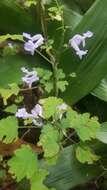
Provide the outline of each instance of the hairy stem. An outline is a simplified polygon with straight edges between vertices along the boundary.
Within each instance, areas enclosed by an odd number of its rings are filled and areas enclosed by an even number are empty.
[[[52,53],[49,51],[47,52],[50,58],[52,64],[53,74],[53,82],[54,90],[54,94],[57,98],[58,94],[58,84],[57,86],[58,80],[58,75],[57,77],[58,71],[58,63],[54,55],[52,54],[54,53]]]
[[[47,37],[47,24],[45,12],[45,8],[42,3],[41,0],[39,0],[39,6],[40,16],[42,29],[43,34],[46,39]]]
[[[57,73],[58,67],[58,63],[53,52],[54,51],[48,51],[47,53],[49,57],[49,59],[47,58],[46,57],[44,58],[48,60],[47,61],[51,63],[53,71],[53,76],[54,78],[53,79],[54,93],[55,96],[58,96],[58,88],[57,84],[58,80]],[[47,32],[47,25],[45,15],[45,7],[42,5],[41,0],[39,1],[40,11],[41,20],[42,30],[45,38],[47,39],[47,35],[48,37]],[[43,54],[42,57],[44,57]],[[39,53],[40,55],[40,52]]]

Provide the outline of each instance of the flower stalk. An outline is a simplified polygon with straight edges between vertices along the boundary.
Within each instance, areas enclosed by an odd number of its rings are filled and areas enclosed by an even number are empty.
[[[48,62],[50,62],[52,67],[53,73],[53,80],[54,94],[57,98],[58,94],[58,88],[57,84],[58,80],[57,73],[58,67],[58,63],[54,54],[52,50],[52,49],[48,51],[47,52],[47,56],[48,54],[49,58]],[[47,33],[47,26],[45,14],[45,8],[42,4],[41,0],[39,2],[40,13],[41,19],[42,31],[45,38],[47,39],[48,34]]]

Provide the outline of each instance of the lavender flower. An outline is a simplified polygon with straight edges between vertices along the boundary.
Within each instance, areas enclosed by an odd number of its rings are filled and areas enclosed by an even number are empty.
[[[31,111],[32,115],[36,118],[38,118],[38,116],[43,117],[43,110],[41,105],[37,104],[35,106]]]
[[[25,67],[22,67],[21,69],[23,73],[24,71],[25,75],[26,76],[22,77],[22,81],[26,83],[26,85],[27,83],[30,89],[31,87],[33,82],[35,82],[39,80],[39,76],[38,78],[37,73],[36,71],[30,71],[32,72],[28,71]]]
[[[84,48],[86,44],[86,41],[85,43],[86,38],[91,38],[93,35],[94,34],[90,31],[85,32],[87,33],[83,33],[83,35],[77,34],[71,39],[69,41],[70,46],[75,50],[77,55],[78,55],[81,60],[82,58],[82,57],[88,53],[88,50],[81,50],[79,47],[79,45],[83,44],[82,45]]]
[[[26,39],[31,40],[31,38],[32,38],[30,34],[23,32],[23,37],[28,38]]]
[[[35,44],[30,40],[27,42],[25,42],[24,47],[25,50],[31,53],[31,55],[34,55],[35,49]]]
[[[40,34],[34,35],[32,38],[31,35],[27,33],[23,33],[23,37],[24,37],[29,41],[25,42],[24,47],[25,50],[31,53],[31,55],[34,55],[35,49],[36,49],[42,45],[44,40],[43,36]]]
[[[32,118],[32,114],[29,114],[26,110],[25,108],[20,108],[22,109],[18,109],[18,111],[16,113],[16,117],[24,119],[27,119]]]
[[[25,108],[18,109],[18,110],[15,115],[17,118],[28,119],[32,119],[32,121],[35,125],[39,126],[43,126],[43,123],[42,118],[39,117],[42,117],[42,111],[43,113],[42,107],[38,104],[34,105],[36,106],[31,110],[31,113],[28,113]]]

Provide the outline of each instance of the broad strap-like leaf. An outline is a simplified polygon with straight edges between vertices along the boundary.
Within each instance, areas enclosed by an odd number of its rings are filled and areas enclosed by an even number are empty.
[[[2,88],[6,87],[7,89],[8,84],[14,83],[14,81],[17,85],[18,84],[22,83],[22,78],[23,74],[21,70],[21,67],[24,67],[30,70],[31,69],[36,66],[41,66],[41,62],[43,63],[44,60],[38,57],[38,56],[37,54],[35,59],[35,56],[27,55],[26,54],[26,58],[23,54],[23,56],[17,55],[13,55],[15,56],[9,56],[1,58],[0,59],[0,67],[1,65],[0,74],[0,87]],[[42,64],[43,68],[47,68],[47,66],[44,61],[44,64]]]
[[[58,163],[54,166],[48,167],[50,166],[45,165],[45,163],[43,163],[44,167],[49,169],[50,174],[47,178],[45,182],[49,187],[54,187],[59,190],[68,190],[73,188],[80,184],[83,184],[87,182],[96,176],[100,175],[101,170],[97,167],[99,166],[91,165],[84,165],[78,162],[75,156],[75,150],[74,152],[75,146],[70,146],[66,148],[65,148],[57,162]]]
[[[107,102],[107,75],[106,77],[101,80],[101,81],[95,88],[91,93],[93,95],[97,97],[102,100]]]
[[[107,144],[107,122],[104,122],[101,126],[100,131],[97,132],[96,138],[103,143]]]
[[[32,14],[31,10],[27,10],[27,12],[24,8],[24,6],[18,4],[16,0],[2,0],[4,1],[0,1],[0,30],[3,34],[12,33],[21,33],[22,35],[22,32],[37,32],[35,31],[39,30],[39,25],[35,23],[34,11]]]
[[[66,0],[68,1],[64,0],[63,0],[69,7],[77,12],[81,13],[82,14],[87,11],[92,4],[95,0]]]
[[[96,0],[95,2],[89,10],[84,16],[82,20],[76,28],[71,34],[66,37],[67,42],[76,34],[81,34],[90,30],[94,34],[92,38],[88,40],[86,44],[87,44],[85,48],[89,50],[87,56],[85,56],[81,61],[79,58],[71,48],[65,52],[61,55],[61,65],[68,76],[72,71],[76,73],[77,77],[69,79],[69,86],[68,86],[66,91],[63,95],[64,99],[68,102],[73,104],[89,93],[93,89],[94,89],[101,79],[106,75],[107,71],[107,66],[106,62],[107,58],[107,51],[106,53],[107,45],[107,27],[106,23],[107,19],[107,11],[106,13],[107,5],[107,0]]]

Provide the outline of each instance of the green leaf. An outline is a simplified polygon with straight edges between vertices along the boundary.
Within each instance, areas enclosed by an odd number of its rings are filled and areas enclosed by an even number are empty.
[[[1,154],[0,156],[0,161],[4,160],[3,159],[3,156]]]
[[[74,29],[75,29],[78,24],[79,24],[82,19],[82,15],[80,9],[77,8],[77,6],[75,6],[76,8],[76,10],[72,10],[74,9],[74,6],[71,6],[71,7],[67,5],[67,0],[63,6],[64,6],[64,19],[65,25],[67,29],[66,34],[70,35],[70,34],[73,30]]]
[[[65,119],[61,119],[61,121],[59,127],[63,129],[66,129],[70,127],[70,123],[69,120],[64,118]]]
[[[106,77],[101,80],[101,81],[91,93],[93,95],[97,97],[102,100],[107,102],[107,75]]]
[[[12,44],[12,48],[8,46],[10,45],[7,44],[3,49],[3,53],[2,56],[4,57],[12,55],[16,55],[18,50],[18,46],[14,44]]]
[[[46,158],[50,158],[54,157],[58,154],[59,150],[59,143],[58,145],[59,139],[59,135],[58,130],[55,129],[52,125],[48,124],[44,126],[41,132],[40,139],[38,143],[38,145],[43,147],[44,153],[44,157]]]
[[[21,35],[16,34],[10,35],[12,34],[8,34],[4,35],[1,35],[0,38],[0,43],[1,43],[7,40],[7,39],[18,40],[23,42],[24,40],[23,41],[23,36]]]
[[[58,81],[57,84],[58,87],[61,92],[64,92],[66,90],[66,86],[68,86],[68,82],[64,80],[65,81]]]
[[[10,143],[11,143],[16,140],[17,140],[18,136],[18,125],[17,121],[15,117],[10,117],[12,116],[8,117],[4,119],[0,120],[0,140],[7,144]]]
[[[37,4],[37,0],[26,0],[24,4],[26,7],[30,7],[32,5],[36,5]]]
[[[99,130],[100,129],[100,125],[97,118],[95,117],[94,117],[90,119],[89,120],[89,116],[88,114],[84,114],[79,117],[77,122],[75,124],[74,122],[73,129],[74,127],[78,135],[82,141],[94,139],[96,138],[96,134]]]
[[[60,53],[64,51],[64,47],[63,47],[66,42],[68,46],[68,41],[64,41],[64,31],[62,26],[62,22],[56,22],[58,23],[54,22],[56,23],[51,22],[50,24],[49,22],[49,32],[50,40],[51,38],[54,42],[53,47],[54,47],[54,51],[55,51],[59,58],[61,58],[62,54]],[[76,27],[81,20],[82,18],[82,16],[74,11],[70,8],[64,4],[62,4],[63,6],[64,11],[63,9],[64,21],[66,31],[65,36],[65,39],[68,33],[68,35],[70,34],[71,36],[71,31]],[[61,68],[63,64],[63,60],[62,63]],[[64,71],[65,73],[65,68],[63,69]]]
[[[51,117],[52,115],[53,117],[55,113],[56,113],[58,105],[59,105],[64,102],[63,101],[63,100],[59,98],[54,97],[51,97],[47,98],[40,100],[40,102],[43,106],[43,115],[45,119],[47,119]]]
[[[83,12],[87,11],[95,1],[96,0],[74,0],[75,3],[80,7]],[[71,1],[72,1],[73,0],[71,0]]]
[[[96,177],[98,177],[102,172],[100,167],[97,166],[99,165],[90,165],[82,164],[79,162],[77,160],[75,156],[75,145],[64,148],[63,152],[62,152],[57,161],[57,164],[54,166],[49,166],[44,162],[43,161],[44,168],[48,169],[50,174],[49,175],[45,181],[45,184],[49,186],[49,188],[52,187],[54,187],[59,190],[69,190],[74,188],[81,184],[84,184],[88,182]],[[106,148],[105,149],[106,151]]]
[[[53,83],[51,82],[46,82],[44,83],[45,87],[45,90],[49,93],[52,91],[53,87]]]
[[[99,82],[107,73],[107,66],[106,62],[107,56],[106,52],[107,46],[107,25],[105,25],[107,18],[107,14],[106,10],[107,6],[107,0],[97,0],[92,6],[75,29],[74,30],[73,32],[69,31],[69,33],[66,38],[68,44],[69,39],[73,37],[76,34],[82,34],[88,30],[92,31],[94,35],[91,39],[87,40],[86,47],[89,51],[87,55],[81,61],[72,49],[70,48],[61,55],[61,65],[66,75],[68,75],[72,72],[76,73],[77,77],[73,78],[69,80],[69,84],[66,90],[63,95],[65,101],[66,101],[71,104],[73,104],[85,96],[96,87]],[[103,27],[103,32],[102,30]]]
[[[41,3],[45,5],[46,4],[50,4],[52,0],[40,0],[43,2]]]
[[[107,122],[106,122],[102,124],[100,130],[101,131],[98,131],[96,136],[98,140],[106,144],[107,144]]]
[[[82,145],[83,146],[78,146],[76,149],[76,156],[78,160],[82,163],[86,163],[87,162],[89,164],[93,164],[94,162],[99,160],[100,158],[100,157],[93,153],[91,149],[89,149],[91,148],[85,145],[84,146]]]
[[[45,170],[39,170],[39,172],[33,175],[30,181],[31,183],[31,190],[37,190],[35,189],[40,190],[49,190],[48,187],[46,187],[43,183],[43,182],[45,178],[48,174],[49,173]]]
[[[45,63],[43,59],[39,59],[41,58],[36,55],[36,59],[35,60],[35,56],[27,55],[25,56],[16,55],[12,56],[8,56],[0,58],[0,67],[1,65],[0,74],[0,87],[6,87],[7,89],[8,84],[14,83],[15,82],[17,84],[21,84],[22,82],[22,78],[23,74],[21,70],[21,67],[25,67],[25,68],[29,69],[33,68],[37,66],[41,66],[40,62],[41,63],[42,61],[42,66],[45,70],[48,66]]]
[[[58,80],[63,79],[66,77],[65,74],[62,69],[58,69],[57,72],[57,78]]]
[[[95,117],[91,117],[90,119],[90,115],[89,113],[79,114],[71,109],[69,109],[67,113],[67,116],[65,124],[69,127],[67,128],[74,128],[77,134],[82,141],[91,140],[91,139],[95,139],[96,137],[97,132],[100,130],[100,123],[99,123],[97,118]]]
[[[66,6],[67,4],[69,8],[71,8],[77,12],[81,13],[82,14],[87,11],[92,4],[95,0],[66,0],[68,1],[64,0],[63,0],[66,4]]]
[[[7,112],[14,113],[15,114],[17,110],[17,106],[15,104],[11,104],[13,105],[7,107],[5,110]]]
[[[0,2],[0,31],[4,34],[8,33],[12,34],[19,33],[19,34],[25,31],[26,32],[37,32],[39,30],[39,26],[36,20],[34,20],[38,17],[34,18],[34,13],[32,9],[32,13],[30,9],[26,11],[24,7],[21,7],[17,2],[19,1],[9,0],[5,0]],[[24,23],[23,21],[24,19]],[[36,21],[36,25],[35,23]]]
[[[0,88],[0,95],[1,95],[3,99],[4,105],[8,104],[7,103],[8,98],[12,96],[12,95],[16,95],[17,96],[19,92],[20,89],[19,88],[17,85],[17,84],[14,83],[12,84],[7,85],[11,88],[6,89],[2,88]]]
[[[22,179],[26,177],[28,179],[29,179],[36,173],[37,175],[38,169],[38,165],[37,156],[28,145],[22,145],[21,148],[16,150],[14,156],[8,161],[9,171],[10,173],[14,175],[14,176],[17,180],[17,182],[21,181]]]
[[[0,183],[2,183],[2,181],[6,176],[6,174],[4,170],[0,170]]]
[[[45,80],[49,80],[52,75],[52,72],[49,70],[48,70],[41,68],[36,68],[36,70],[39,76],[40,77]]]

